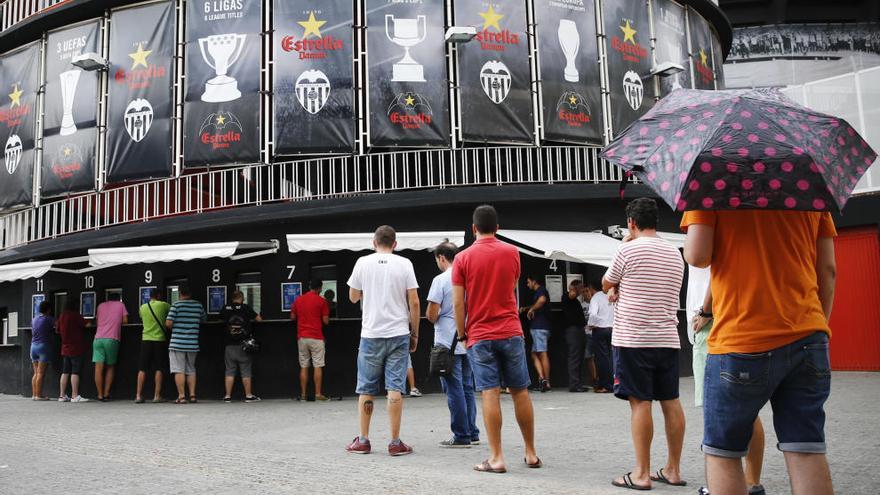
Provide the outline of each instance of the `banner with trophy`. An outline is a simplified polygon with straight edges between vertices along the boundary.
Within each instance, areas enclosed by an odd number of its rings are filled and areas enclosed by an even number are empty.
[[[648,6],[644,0],[603,0],[604,29],[607,46],[607,63],[613,132],[616,136],[653,106],[655,93],[653,78],[649,75],[653,63],[651,49]]]
[[[172,124],[172,100],[175,12],[173,2],[162,2],[113,11],[111,19],[109,58],[109,87],[107,155],[107,183],[171,176],[172,164]]]
[[[690,33],[690,58],[694,84],[694,89],[715,89],[715,71],[712,53],[712,48],[713,38],[709,23],[695,11],[691,10],[688,17],[688,21]]]
[[[570,0],[564,3],[557,0],[535,0],[534,4],[539,55],[544,127],[543,138],[547,141],[602,144],[603,130],[601,107],[601,80],[595,24],[595,9],[592,0]]]
[[[100,25],[98,21],[90,21],[84,24],[48,33],[46,49],[46,78],[44,102],[43,143],[41,170],[41,197],[49,197],[95,189],[95,160],[97,140],[97,116],[99,71],[83,71],[71,63],[72,58],[83,53],[100,53]]]
[[[36,103],[39,78],[40,47],[38,42],[33,43],[0,57],[0,85],[2,100],[0,107],[0,139],[5,141],[4,167],[0,171],[0,210],[18,206],[32,205],[33,199],[33,183],[35,156],[35,127],[37,107]]]
[[[425,0],[419,3],[390,0],[367,0],[369,100],[370,145],[380,147],[403,146],[448,146],[450,142],[449,105],[444,35],[444,0]]]
[[[525,2],[521,0],[454,0],[455,20],[456,26],[476,26],[478,33],[472,41],[459,45],[458,50],[462,139],[468,141],[510,143],[534,143],[534,121],[528,39],[526,32]]]
[[[193,167],[241,162],[250,163],[258,161],[260,156],[261,130],[260,108],[261,104],[260,88],[262,49],[262,2],[254,0],[231,0],[227,1],[188,1],[186,16],[186,79],[184,114],[184,164]]]
[[[680,88],[691,89],[691,84],[689,54],[688,50],[686,12],[685,7],[671,0],[653,0],[653,17],[656,42],[656,58],[658,63],[671,62],[680,65],[684,71],[668,76],[659,78],[661,97],[666,96],[674,90]]]
[[[352,29],[353,5],[350,0],[327,0],[317,3],[312,0],[275,0],[273,9],[275,66],[273,71],[274,147],[276,155],[287,155],[299,153],[351,153],[354,149],[356,123],[354,106]]]

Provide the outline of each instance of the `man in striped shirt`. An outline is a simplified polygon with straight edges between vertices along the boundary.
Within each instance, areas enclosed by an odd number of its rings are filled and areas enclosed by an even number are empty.
[[[631,426],[637,464],[631,472],[613,481],[614,486],[649,490],[653,481],[684,487],[680,472],[680,462],[685,426],[684,414],[679,401],[679,358],[680,344],[677,313],[684,268],[682,256],[677,249],[657,235],[658,207],[653,199],[641,198],[633,201],[626,208],[627,222],[630,233],[623,241],[603,279],[603,287],[612,302],[616,302],[612,336],[614,367],[614,392],[617,397],[629,401],[632,413]],[[650,454],[653,432],[652,403],[659,400],[665,420],[668,451],[666,466],[651,474]]]
[[[172,331],[169,346],[170,371],[175,377],[175,382],[178,392],[177,404],[182,404],[186,402],[185,385],[189,388],[189,402],[196,403],[196,371],[195,367],[196,357],[199,350],[199,338],[200,324],[205,320],[206,314],[202,304],[192,299],[190,289],[186,286],[179,286],[178,291],[180,298],[177,302],[173,304],[166,318],[165,326]]]

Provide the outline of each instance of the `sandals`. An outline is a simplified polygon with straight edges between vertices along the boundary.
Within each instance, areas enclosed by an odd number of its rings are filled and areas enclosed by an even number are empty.
[[[141,404],[145,403],[144,399],[142,398],[137,398],[135,401],[136,404]]]
[[[473,468],[475,471],[482,472],[500,474],[507,473],[506,468],[494,468],[490,465],[488,458],[481,463],[474,466]]]
[[[191,395],[189,398],[189,403],[197,403],[198,401],[196,397],[197,396]]]
[[[650,476],[651,480],[657,482],[664,483],[673,486],[687,486],[687,482],[682,480],[678,482],[672,482],[663,474],[663,470],[661,467],[655,474]]]
[[[525,464],[529,468],[535,469],[544,467],[543,466],[543,464],[541,460],[536,455],[536,459],[537,459],[535,463],[528,463],[528,462],[526,458],[523,459]]]
[[[182,397],[180,397],[176,399],[174,403],[177,404],[186,404],[187,402],[186,398]]]
[[[652,490],[652,486],[638,485],[632,481],[631,472],[622,476],[622,483],[616,480],[612,481],[612,486],[635,490],[643,491],[647,491]]]

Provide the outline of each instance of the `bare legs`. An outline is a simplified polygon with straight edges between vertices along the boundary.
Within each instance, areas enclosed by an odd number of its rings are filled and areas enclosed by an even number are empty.
[[[183,373],[174,373],[174,379],[175,383],[178,393],[178,400],[182,400],[186,397],[185,393],[185,389],[186,375]]]
[[[683,446],[685,430],[685,417],[679,399],[660,402],[664,418],[667,441],[668,457],[663,473],[670,481],[675,482],[681,481],[680,463]]]
[[[41,362],[33,362],[32,391],[32,396],[34,399],[43,397],[42,392],[42,387],[46,369],[49,363]]]
[[[98,397],[99,401],[100,400],[109,396],[114,377],[114,365],[108,365],[98,361],[95,365],[95,381]]]
[[[641,486],[651,486],[651,473],[650,453],[653,433],[652,402],[629,398],[632,413],[631,428],[636,460],[636,464],[631,474],[634,483]],[[668,459],[662,473],[672,482],[681,482],[680,463],[685,427],[685,418],[679,399],[660,402],[664,416],[668,451]]]
[[[320,396],[323,395],[322,389],[323,373],[323,367],[315,367],[313,373],[314,377],[315,389],[316,396]]]
[[[532,352],[531,354],[534,366],[539,377],[539,379],[543,379],[549,382],[550,372],[550,360],[547,352]]]
[[[191,398],[196,397],[196,382],[197,382],[195,373],[190,375],[186,375],[186,382],[189,392]]]
[[[225,376],[224,380],[225,390],[225,394],[224,398],[230,398],[231,396],[232,391],[234,383],[234,376]]]
[[[371,419],[374,407],[373,396],[371,395],[360,395],[358,405],[360,436],[363,439],[368,439]]]
[[[388,391],[387,404],[387,411],[389,416],[390,430],[392,440],[397,440],[400,436],[400,426],[402,415],[402,411],[403,401],[401,392],[397,391]],[[359,395],[358,408],[360,428],[360,438],[369,439],[370,424],[374,408],[374,396],[370,395]]]
[[[62,373],[60,379],[60,392],[59,397],[64,397],[69,382],[71,386],[71,395],[68,397],[75,398],[79,395],[79,374],[72,374]]]
[[[745,458],[745,478],[747,483],[750,487],[760,484],[765,444],[765,436],[763,426],[759,416],[755,421],[752,436],[748,448],[748,452]]]
[[[59,398],[64,398],[68,383],[70,380],[70,374],[62,373],[60,377],[60,389]],[[75,395],[72,396],[75,397]]]
[[[412,390],[417,388],[416,386],[413,368],[408,368],[407,373],[407,381],[409,386],[409,390]]]
[[[790,452],[785,452],[784,455],[791,482],[792,495],[834,495],[830,472],[825,454],[810,454]]]
[[[488,461],[492,468],[497,469],[506,468],[502,447],[501,437],[502,417],[500,399],[500,387],[481,391],[483,410],[483,416],[490,449],[490,456]],[[510,389],[510,393],[514,403],[514,411],[525,445],[525,458],[527,462],[534,463],[538,460],[534,444],[534,417],[532,404],[526,388],[521,389]]]
[[[162,371],[156,371],[154,377],[155,382],[154,387],[154,400],[156,401],[161,400],[162,375]],[[137,378],[136,400],[141,400],[143,388],[146,378],[146,372],[142,371],[139,371]]]
[[[300,388],[300,397],[303,398],[307,397],[308,374],[309,368],[307,367],[301,367],[299,376]]]
[[[315,396],[322,396],[323,367],[314,367],[313,370],[313,376],[315,388]],[[301,397],[306,397],[308,388],[308,374],[309,368],[301,368],[299,377],[300,383]]]

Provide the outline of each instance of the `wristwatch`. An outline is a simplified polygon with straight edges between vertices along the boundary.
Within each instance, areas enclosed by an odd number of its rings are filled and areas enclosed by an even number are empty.
[[[713,318],[713,313],[709,312],[705,312],[703,308],[701,306],[699,309],[698,316],[711,319]]]

